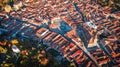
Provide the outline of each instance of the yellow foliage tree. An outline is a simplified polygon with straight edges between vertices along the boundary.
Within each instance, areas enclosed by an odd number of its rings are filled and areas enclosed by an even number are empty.
[[[17,45],[19,43],[17,39],[12,39],[14,40],[11,40],[12,45]]]
[[[6,5],[4,9],[5,9],[5,11],[9,13],[12,9],[10,5]]]
[[[7,49],[4,49],[4,48],[0,46],[0,53],[1,53],[5,54],[7,51]]]
[[[5,46],[7,44],[7,40],[4,40],[3,45]]]
[[[49,60],[47,58],[43,58],[39,60],[39,63],[45,66],[46,65],[48,64]]]
[[[5,9],[6,12],[10,12],[12,10],[11,6],[16,2],[18,1],[16,0],[0,0],[0,8],[1,10]]]
[[[1,67],[15,67],[15,65],[11,63],[4,63],[4,65],[3,63]]]
[[[73,62],[71,62],[70,65],[70,67],[76,67],[75,63]]]

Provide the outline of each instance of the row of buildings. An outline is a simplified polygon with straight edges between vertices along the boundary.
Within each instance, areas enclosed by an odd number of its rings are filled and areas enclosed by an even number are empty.
[[[87,65],[84,67],[88,67],[92,65],[95,66],[94,62],[95,64],[97,61],[98,66],[105,66],[118,65],[120,60],[119,58],[120,56],[119,44],[120,36],[120,27],[119,29],[120,24],[120,20],[116,19],[112,17],[106,15],[111,13],[108,10],[109,7],[104,8],[97,4],[93,1],[89,0],[84,1],[82,0],[75,0],[71,1],[65,0],[66,1],[58,0],[47,0],[49,1],[43,0],[40,1],[38,0],[34,1],[30,1],[26,2],[27,1],[22,1],[25,6],[21,9],[17,11],[15,10],[11,11],[9,15],[13,17],[14,18],[5,18],[3,23],[1,24],[4,25],[4,29],[6,29],[10,31],[9,36],[15,37],[15,36],[19,35],[23,37],[32,39],[37,40],[40,42],[42,41],[49,46],[45,49],[49,51],[51,48],[56,50],[62,54],[61,58],[65,57],[65,58],[71,62],[73,61],[77,63],[78,66],[82,66]],[[59,27],[61,31],[61,29],[64,29],[68,28],[68,30],[63,33],[56,32],[56,30],[59,30]],[[45,23],[49,28],[50,29],[44,28],[39,28],[44,25]],[[66,23],[66,25],[61,27],[60,27],[62,22]],[[58,18],[56,21],[53,19]],[[60,56],[56,56],[57,59]],[[59,61],[63,59],[58,59]],[[62,31],[59,32],[63,32],[63,30]],[[85,48],[84,50],[82,49]],[[58,21],[59,19],[59,23]],[[77,42],[77,46],[76,44]],[[92,58],[92,62],[91,60]]]

